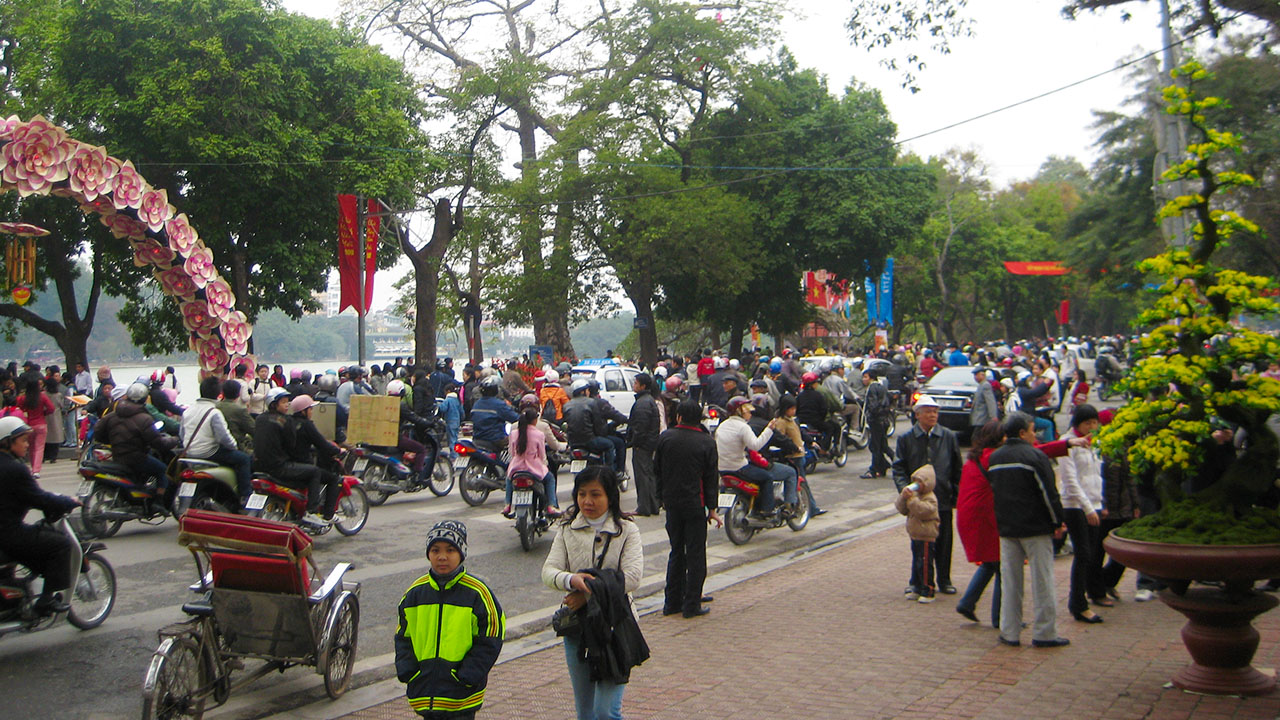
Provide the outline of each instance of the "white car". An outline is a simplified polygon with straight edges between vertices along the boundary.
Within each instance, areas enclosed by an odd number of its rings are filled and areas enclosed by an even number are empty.
[[[1068,344],[1067,349],[1068,353],[1074,353],[1077,367],[1086,371],[1087,376],[1092,383],[1096,375],[1095,366],[1096,352],[1085,346],[1080,344]]]
[[[581,379],[586,380],[596,380],[600,385],[601,390],[600,394],[624,416],[629,416],[634,400],[633,381],[640,372],[637,368],[622,366],[612,362],[597,364],[584,364],[573,367],[571,371],[571,382]]]

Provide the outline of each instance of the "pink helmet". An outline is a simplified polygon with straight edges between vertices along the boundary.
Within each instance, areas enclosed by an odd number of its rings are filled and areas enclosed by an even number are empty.
[[[677,375],[673,375],[666,380],[665,383],[666,390],[669,392],[675,393],[680,391],[684,384],[682,378]]]
[[[304,411],[318,403],[310,396],[303,394],[293,399],[290,404],[290,414],[295,414]]]

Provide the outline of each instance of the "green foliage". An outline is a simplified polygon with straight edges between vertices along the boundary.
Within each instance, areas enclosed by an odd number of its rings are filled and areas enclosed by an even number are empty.
[[[1164,506],[1158,514],[1149,515],[1127,523],[1116,533],[1126,538],[1151,542],[1187,544],[1235,545],[1269,544],[1280,543],[1280,516],[1274,509],[1259,507],[1247,507],[1237,514],[1228,508],[1208,507],[1202,502],[1183,500]]]

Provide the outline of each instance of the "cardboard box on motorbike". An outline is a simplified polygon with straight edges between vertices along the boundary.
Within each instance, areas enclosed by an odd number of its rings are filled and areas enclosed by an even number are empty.
[[[391,396],[352,395],[347,428],[347,442],[354,444],[362,443],[377,446],[397,446],[399,436],[400,398]]]

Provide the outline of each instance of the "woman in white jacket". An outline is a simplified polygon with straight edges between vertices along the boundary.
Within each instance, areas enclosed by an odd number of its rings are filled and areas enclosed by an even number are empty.
[[[610,568],[620,570],[624,577],[624,586],[628,595],[638,589],[643,573],[643,549],[640,531],[635,522],[622,516],[617,478],[612,469],[604,466],[590,466],[575,477],[573,492],[573,504],[566,512],[541,573],[543,582],[550,588],[568,592],[564,599],[565,605],[575,610],[585,605],[590,591],[586,582],[592,576],[578,571],[588,568]],[[589,665],[579,657],[580,644],[575,637],[565,636],[566,659],[573,689],[578,720],[620,720],[622,697],[625,685],[591,680]]]
[[[1068,609],[1078,622],[1100,623],[1103,619],[1090,609],[1089,600],[1100,606],[1110,606],[1114,603],[1107,598],[1101,572],[1101,520],[1108,515],[1103,500],[1103,484],[1100,459],[1092,447],[1074,447],[1058,465],[1058,477],[1067,528],[1074,550],[1071,573]],[[1099,427],[1098,411],[1088,403],[1076,407],[1071,416],[1071,428],[1067,437],[1086,437]]]

